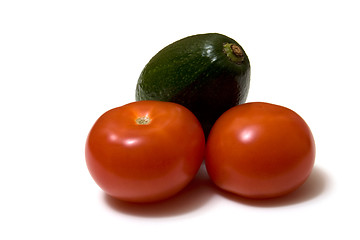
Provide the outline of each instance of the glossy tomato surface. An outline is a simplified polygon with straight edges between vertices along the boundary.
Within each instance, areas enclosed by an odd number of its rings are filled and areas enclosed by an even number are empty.
[[[222,189],[245,197],[261,199],[281,196],[295,190],[306,181],[312,170],[315,158],[315,146],[313,136],[306,122],[296,113],[288,108],[268,103],[256,102],[244,104],[231,108],[220,117],[214,125],[207,141],[205,162],[208,173],[213,182]]]
[[[204,156],[205,140],[201,126],[198,120],[189,110],[182,106],[174,103],[155,101],[138,101],[110,110],[102,115],[95,123],[88,136],[85,149],[86,162],[91,175],[98,185],[109,195],[124,201],[137,202],[150,202],[162,200],[172,196],[180,191],[193,179],[201,165]]]

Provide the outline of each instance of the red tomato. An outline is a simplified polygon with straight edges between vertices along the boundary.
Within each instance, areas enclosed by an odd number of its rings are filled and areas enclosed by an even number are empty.
[[[89,134],[86,143],[86,162],[91,175],[97,184],[109,195],[125,201],[138,202],[150,202],[162,200],[174,195],[184,188],[193,178],[200,167],[204,156],[205,140],[201,125],[197,119],[189,110],[182,106],[174,103],[155,101],[138,101],[116,108],[105,113],[96,121]]]
[[[280,106],[267,103],[256,102],[243,104],[232,108],[223,114],[216,122],[211,131],[207,142],[205,163],[209,176],[216,185],[222,189],[248,198],[269,198],[281,196],[294,190],[304,183],[310,174],[314,164],[315,154],[315,146],[312,134],[308,126],[300,116],[290,109]]]

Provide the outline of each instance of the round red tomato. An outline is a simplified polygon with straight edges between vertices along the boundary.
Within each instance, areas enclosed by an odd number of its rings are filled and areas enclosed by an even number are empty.
[[[298,114],[288,108],[268,103],[255,102],[244,104],[231,108],[220,117],[213,126],[207,141],[205,162],[208,173],[213,182],[222,189],[248,198],[270,198],[280,196],[295,190],[308,178],[313,168],[315,157],[315,146],[312,134],[307,124]]]
[[[182,106],[174,103],[155,101],[138,101],[110,110],[102,115],[95,123],[90,132],[87,139],[85,152],[87,165],[91,175],[97,184],[109,195],[125,201],[138,202],[150,202],[162,200],[174,195],[184,188],[195,176],[203,160],[205,144],[205,140],[201,125],[197,119],[189,110]]]

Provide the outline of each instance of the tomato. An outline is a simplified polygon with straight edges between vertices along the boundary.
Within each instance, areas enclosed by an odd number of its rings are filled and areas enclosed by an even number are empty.
[[[198,120],[189,110],[182,106],[174,103],[157,101],[141,101],[131,103],[110,110],[105,113],[96,121],[87,138],[85,152],[87,166],[91,175],[100,188],[109,195],[124,201],[137,202],[150,202],[159,201],[173,196],[185,187],[194,177],[199,169],[204,157],[205,141],[203,130]]]
[[[269,103],[256,102],[239,105],[228,110],[214,124],[207,141],[205,161],[208,174],[213,182],[222,189],[244,197],[259,199],[277,197],[288,193],[296,189],[305,182],[312,170],[315,158],[315,145],[312,133],[304,120],[297,113],[287,108]]]

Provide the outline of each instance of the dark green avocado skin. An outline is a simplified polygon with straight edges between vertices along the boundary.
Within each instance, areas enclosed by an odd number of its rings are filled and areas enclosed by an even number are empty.
[[[190,36],[177,41],[164,48],[153,57],[144,68],[138,80],[136,88],[136,100],[158,100],[178,103],[186,107],[194,113],[202,125],[205,135],[208,135],[212,126],[215,122],[224,112],[232,107],[245,102],[248,94],[250,82],[250,65],[249,60],[245,52],[239,44],[234,40],[224,35],[215,33],[209,33]],[[222,47],[227,43],[233,43],[240,47],[243,52],[243,61],[239,64],[229,59]]]

